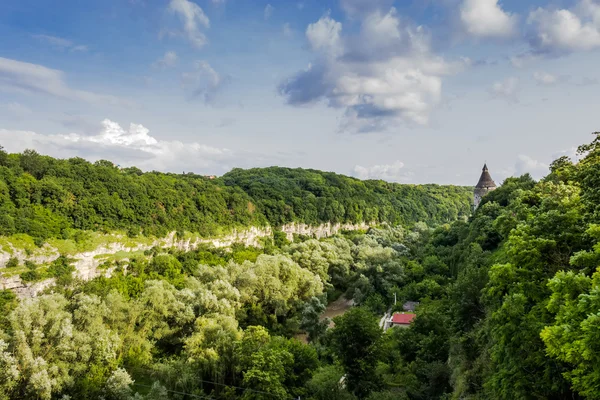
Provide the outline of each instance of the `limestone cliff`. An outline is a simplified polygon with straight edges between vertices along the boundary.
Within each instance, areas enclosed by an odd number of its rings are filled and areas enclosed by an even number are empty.
[[[126,254],[140,252],[156,247],[163,248],[175,248],[185,251],[190,251],[204,244],[208,244],[218,248],[226,248],[238,243],[248,246],[261,246],[261,239],[273,235],[272,227],[253,227],[243,230],[235,230],[229,234],[218,238],[202,238],[198,237],[183,239],[178,239],[174,231],[164,238],[136,242],[134,239],[127,244],[122,243],[123,235],[111,235],[113,241],[99,246],[92,250],[70,254],[69,257],[75,259],[73,263],[78,278],[88,280],[101,275],[110,276],[111,270],[98,268],[101,264],[112,256],[118,253]],[[21,281],[19,275],[9,276],[3,276],[2,272],[11,257],[16,257],[22,265],[26,259],[42,265],[51,263],[60,256],[59,250],[48,244],[34,251],[27,251],[8,244],[4,245],[0,244],[0,289],[12,289],[21,297],[31,297],[53,284],[53,279],[27,284]],[[356,224],[334,224],[330,223],[314,226],[301,223],[291,223],[281,227],[281,231],[285,233],[289,241],[293,240],[294,234],[314,237],[320,239],[334,235],[342,230],[366,230],[370,226],[366,223]]]

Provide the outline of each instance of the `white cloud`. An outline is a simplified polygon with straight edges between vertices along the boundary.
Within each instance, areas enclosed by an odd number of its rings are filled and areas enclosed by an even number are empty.
[[[92,103],[106,103],[116,105],[132,105],[129,102],[114,96],[100,94],[71,88],[65,81],[63,72],[58,70],[48,68],[43,66],[0,57],[0,91],[34,94],[43,94],[65,99],[76,101],[82,101]]]
[[[358,165],[355,166],[353,170],[353,175],[358,178],[363,180],[370,179],[378,179],[395,182],[407,182],[413,175],[412,173],[404,170],[404,164],[400,161],[395,161],[394,163],[385,165],[374,165],[369,167],[365,167]]]
[[[285,37],[289,37],[293,36],[294,33],[291,27],[290,23],[284,23],[283,27],[282,28],[282,32]]]
[[[201,30],[201,26],[206,29],[210,27],[210,21],[200,6],[193,2],[188,0],[171,0],[169,6],[169,10],[174,13],[177,14],[183,23],[183,29],[188,39],[194,47],[199,48],[203,47],[207,43],[207,39],[205,35]]]
[[[185,89],[190,93],[191,97],[199,97],[203,98],[204,102],[208,104],[212,103],[220,89],[229,81],[229,77],[224,77],[215,70],[208,62],[201,60],[194,62],[194,70],[182,74],[182,83]]]
[[[264,19],[267,20],[271,18],[275,10],[275,9],[271,4],[267,4],[267,5],[264,10]]]
[[[549,165],[534,159],[526,155],[521,154],[518,157],[517,161],[515,165],[515,175],[520,176],[528,172],[532,177],[536,179],[540,179],[549,173]]]
[[[546,85],[552,85],[558,82],[558,77],[552,74],[542,71],[537,71],[533,73],[533,77],[539,84]]]
[[[306,36],[310,45],[313,50],[325,52],[335,56],[339,49],[340,51],[342,24],[334,20],[328,15],[326,15],[316,22],[309,25],[306,31]]]
[[[492,94],[496,97],[504,98],[510,101],[514,102],[518,101],[517,96],[519,81],[517,78],[511,77],[502,81],[496,82],[492,85],[491,90]]]
[[[178,57],[175,51],[167,51],[163,57],[158,60],[154,62],[153,66],[157,67],[158,68],[165,68],[174,66],[177,63]]]
[[[530,13],[527,22],[533,28],[530,37],[530,43],[533,49],[538,52],[555,53],[566,53],[576,51],[585,51],[600,48],[600,4],[592,0],[581,0],[574,9],[556,9],[538,8]]]
[[[84,52],[88,50],[88,47],[85,45],[78,45],[74,43],[70,40],[62,38],[49,35],[40,34],[36,35],[32,35],[32,37],[40,41],[62,50],[68,50],[72,52]]]
[[[188,143],[177,141],[160,140],[150,135],[148,129],[142,125],[132,123],[127,130],[121,127],[118,123],[105,119],[102,123],[102,130],[94,135],[82,135],[74,133],[69,134],[45,135],[29,131],[11,131],[4,129],[0,129],[0,142],[11,152],[17,152],[29,148],[57,157],[72,157],[79,156],[91,160],[108,159],[124,167],[131,166],[136,166],[145,170],[172,171],[177,172],[185,171],[213,170],[226,171],[234,162],[243,163],[237,159],[245,155],[235,154],[229,149],[215,147],[194,142]]]
[[[514,36],[517,30],[517,17],[504,11],[498,3],[498,0],[464,0],[461,7],[460,18],[466,32],[473,36],[483,38],[506,38]]]
[[[330,107],[346,109],[339,130],[355,133],[362,133],[386,130],[403,122],[411,124],[427,125],[432,108],[440,102],[443,76],[455,73],[465,64],[461,63],[449,63],[431,52],[428,33],[421,27],[416,27],[400,19],[394,7],[386,13],[376,9],[367,14],[361,14],[361,28],[357,34],[343,34],[343,25],[326,14],[318,21],[309,25],[306,31],[307,40],[316,57],[316,61],[281,84],[279,90],[290,105],[303,105],[325,100]],[[357,13],[359,5],[370,7],[366,2],[354,1],[345,4]]]

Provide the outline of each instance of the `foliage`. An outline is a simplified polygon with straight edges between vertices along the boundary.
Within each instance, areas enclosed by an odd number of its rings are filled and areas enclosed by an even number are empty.
[[[331,333],[331,340],[344,371],[349,390],[361,398],[367,395],[379,386],[376,377],[375,369],[380,350],[381,330],[378,325],[375,316],[363,308],[358,307],[350,310],[343,315],[334,319],[335,326]]]
[[[57,277],[57,285],[36,298],[18,301],[12,292],[0,291],[0,399],[104,398],[109,399],[185,398],[192,395],[217,399],[307,398],[317,400],[384,399],[600,399],[600,326],[598,322],[600,303],[600,133],[591,144],[580,147],[582,159],[576,164],[563,157],[553,163],[549,176],[536,183],[529,175],[509,179],[485,198],[467,221],[462,206],[467,191],[431,186],[403,186],[374,181],[363,182],[329,173],[279,168],[236,170],[213,182],[194,175],[179,176],[118,169],[107,162],[92,164],[79,160],[54,160],[29,151],[19,155],[0,153],[0,233],[26,232],[36,238],[65,237],[86,241],[84,229],[125,229],[132,235],[162,233],[174,228],[183,239],[185,230],[203,233],[260,223],[382,222],[378,227],[319,240],[303,236],[291,244],[280,231],[262,249],[237,245],[228,250],[203,247],[190,251],[157,248],[106,264],[113,275],[82,283],[72,278],[73,261],[63,255],[50,265],[39,266],[26,261],[25,278]],[[406,301],[418,304],[414,321],[407,327],[382,330],[377,322],[390,311],[402,310]],[[335,318],[332,330],[325,316],[344,312],[332,307],[352,300],[355,306]],[[292,337],[308,332],[309,345]]]
[[[379,181],[363,181],[333,173],[310,170],[272,167],[270,168],[245,170],[235,169],[223,176],[222,180],[226,186],[241,188],[253,198],[259,212],[265,216],[271,225],[278,226],[294,221],[298,221],[310,224],[346,222],[386,222],[396,225],[411,225],[419,221],[435,224],[453,221],[470,213],[471,192],[465,188],[433,185],[402,185]]]
[[[169,231],[193,232],[202,236],[217,235],[237,227],[260,226],[268,223],[276,227],[291,222],[314,224],[342,222],[384,222],[410,224],[420,221],[431,223],[448,222],[469,214],[470,194],[466,188],[430,185],[419,186],[394,184],[381,181],[362,181],[340,175],[310,170],[278,168],[244,170],[236,169],[221,178],[212,180],[193,174],[169,174],[154,172],[143,173],[135,168],[119,168],[109,161],[101,160],[93,164],[79,158],[61,160],[41,155],[30,149],[18,155],[1,152],[0,173],[0,235],[24,233],[33,237],[38,245],[51,238],[67,239],[81,235],[80,231],[125,231],[129,237],[146,236],[165,236]],[[286,239],[275,235],[276,245],[283,245]]]

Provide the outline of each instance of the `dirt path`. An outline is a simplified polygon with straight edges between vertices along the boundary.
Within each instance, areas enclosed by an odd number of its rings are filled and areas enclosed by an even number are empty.
[[[342,296],[328,305],[323,313],[320,317],[320,321],[326,318],[334,319],[332,318],[342,315],[347,311],[353,306],[353,301]],[[303,333],[295,335],[296,338],[304,343],[308,343],[308,336],[306,333]],[[335,325],[332,320],[329,325],[329,328],[331,328]]]
[[[324,312],[319,319],[329,318],[333,319],[335,317],[342,315],[347,311],[353,306],[353,301],[349,300],[342,296],[341,297],[329,304],[326,308]]]

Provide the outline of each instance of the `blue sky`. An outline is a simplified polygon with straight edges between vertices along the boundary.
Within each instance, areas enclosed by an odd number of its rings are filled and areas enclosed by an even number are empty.
[[[590,132],[600,130],[597,114],[600,66],[600,0],[547,1],[535,0],[298,0],[109,0],[99,1],[3,0],[0,5],[0,144],[11,152],[31,148],[58,157],[82,156],[93,160],[103,158],[149,170],[222,174],[232,168],[276,165],[329,170],[362,178],[379,178],[397,182],[475,184],[485,160],[496,180],[528,171],[538,178],[545,174],[549,163],[559,155],[573,155],[576,146],[591,140]]]

